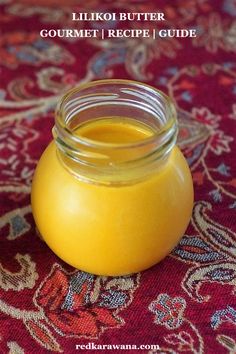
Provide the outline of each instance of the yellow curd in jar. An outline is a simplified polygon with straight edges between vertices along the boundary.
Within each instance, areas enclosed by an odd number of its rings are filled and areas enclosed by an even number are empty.
[[[136,182],[119,185],[91,183],[73,175],[64,167],[58,157],[56,144],[52,141],[43,154],[37,166],[32,185],[32,208],[36,224],[43,238],[50,248],[64,261],[79,269],[96,274],[109,275],[123,275],[143,270],[162,260],[176,245],[184,233],[191,216],[193,201],[193,189],[191,175],[186,161],[178,147],[174,146],[165,160],[159,168]],[[111,118],[98,119],[83,123],[76,128],[74,134],[90,141],[119,145],[131,143],[147,139],[155,133],[149,126],[131,119],[121,119]],[[109,157],[111,164],[123,159],[123,150],[117,149]],[[105,161],[101,157],[101,165]]]

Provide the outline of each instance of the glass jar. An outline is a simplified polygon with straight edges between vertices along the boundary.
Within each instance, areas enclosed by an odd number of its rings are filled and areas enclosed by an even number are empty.
[[[62,259],[69,264],[83,271],[101,275],[123,275],[140,271],[150,267],[164,258],[176,245],[184,233],[191,217],[193,202],[193,189],[191,175],[186,161],[176,144],[177,130],[176,112],[171,101],[166,95],[152,87],[139,82],[124,80],[100,80],[83,85],[68,92],[62,99],[57,108],[53,133],[54,139],[45,150],[37,166],[32,183],[32,208],[35,221],[41,235],[50,248]]]

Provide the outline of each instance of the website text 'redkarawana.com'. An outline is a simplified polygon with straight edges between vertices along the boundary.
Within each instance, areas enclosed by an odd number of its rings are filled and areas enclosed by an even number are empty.
[[[86,344],[76,344],[76,350],[159,350],[160,348],[160,346],[156,344],[144,344],[140,345],[130,344],[96,344],[92,342],[90,342]]]

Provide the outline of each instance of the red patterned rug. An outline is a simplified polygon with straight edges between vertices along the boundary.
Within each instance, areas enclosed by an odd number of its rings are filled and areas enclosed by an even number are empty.
[[[236,353],[236,160],[235,156],[236,146],[236,60],[236,0],[209,1],[205,0],[182,0],[164,1],[145,0],[99,1],[51,0],[25,1],[1,0],[0,73],[0,244],[0,293],[0,347],[1,353],[22,354],[58,352],[76,353],[76,345],[92,343],[96,345],[147,345],[139,353]],[[179,143],[191,167],[195,191],[195,203],[191,223],[177,248],[163,262],[140,274],[115,278],[94,276],[73,269],[58,259],[37,236],[30,206],[30,184],[37,161],[50,140],[54,117],[54,106],[63,92],[85,81],[111,77],[132,79],[149,83],[169,94],[175,102],[178,111],[180,126]],[[166,16],[165,28],[198,28],[198,38],[168,38],[156,41],[144,39],[99,40],[95,39],[41,38],[38,33],[42,29],[72,28],[71,12],[107,12],[164,12]],[[87,28],[99,28],[100,22],[88,22]],[[134,348],[129,351],[114,348],[109,352],[135,352]],[[160,350],[147,349],[152,344],[160,345]],[[119,23],[108,23],[103,26],[120,27]],[[124,23],[123,27],[136,27],[136,23]],[[164,25],[148,23],[150,27]],[[92,352],[87,348],[83,352]],[[104,353],[104,349],[96,352]]]

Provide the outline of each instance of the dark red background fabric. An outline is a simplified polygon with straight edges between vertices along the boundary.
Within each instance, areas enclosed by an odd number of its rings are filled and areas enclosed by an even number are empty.
[[[234,0],[207,1],[203,0],[143,1],[139,0],[123,1],[27,0],[17,1],[1,0],[0,73],[0,262],[0,352],[5,353],[45,353],[54,352],[75,353],[75,344],[105,344],[160,345],[159,353],[235,353],[236,349],[236,225],[235,219],[236,199],[236,129],[236,61],[236,4]],[[55,105],[63,92],[84,82],[102,78],[126,78],[146,82],[166,92],[174,100],[178,113],[180,127],[179,144],[188,160],[194,180],[195,202],[191,223],[177,248],[161,263],[140,274],[117,278],[98,277],[75,270],[61,261],[38,237],[30,209],[30,185],[36,162],[51,139]],[[165,23],[122,23],[123,28],[197,28],[197,38],[169,38],[158,40],[126,38],[117,40],[41,38],[38,32],[44,28],[99,28],[100,22],[72,23],[71,12],[165,12]],[[120,23],[102,23],[109,28],[120,28]],[[147,347],[139,353],[155,353]],[[114,349],[110,352],[129,352]]]

